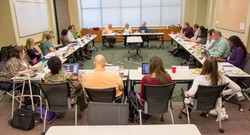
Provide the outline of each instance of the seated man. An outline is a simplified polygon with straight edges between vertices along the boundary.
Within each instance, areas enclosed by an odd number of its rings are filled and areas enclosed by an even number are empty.
[[[109,47],[113,47],[113,46],[116,42],[116,37],[112,36],[107,36],[106,39],[109,44]],[[112,28],[112,24],[108,24],[108,28],[107,26],[102,32],[102,34],[110,34],[114,33],[114,30]]]
[[[82,77],[82,83],[84,87],[89,88],[98,88],[96,89],[116,87],[116,97],[118,97],[122,96],[123,85],[123,81],[122,80],[116,73],[107,71],[105,69],[105,65],[106,61],[104,56],[99,54],[94,59],[93,63],[95,68],[94,67],[94,72],[90,73],[85,73]]]
[[[223,37],[222,36],[220,31],[215,31],[212,33],[212,37],[215,41],[215,44],[213,48],[209,50],[209,53],[214,56],[219,57],[224,57],[224,58],[229,56],[230,54],[230,49],[229,42]]]
[[[141,33],[148,33],[148,28],[146,26],[146,22],[143,22],[141,26],[138,28],[138,32]],[[148,42],[150,42],[148,40],[148,36],[141,36],[143,41],[141,45],[142,48],[143,46],[145,41]]]

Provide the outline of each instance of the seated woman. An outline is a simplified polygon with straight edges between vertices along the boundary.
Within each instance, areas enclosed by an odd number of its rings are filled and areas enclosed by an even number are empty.
[[[32,65],[36,65],[35,64],[41,61],[41,52],[40,52],[33,47],[35,44],[34,45],[34,40],[32,38],[28,38],[26,42],[26,45],[27,53],[30,58],[30,62],[28,62]]]
[[[86,106],[86,104],[84,92],[82,88],[82,86],[78,80],[78,76],[73,74],[70,74],[72,75],[66,73],[61,70],[62,66],[62,63],[59,57],[55,56],[54,56],[50,58],[47,63],[50,70],[50,72],[46,73],[44,77],[44,82],[47,83],[58,83],[68,81],[70,82],[71,100],[71,104],[78,104],[80,108],[80,110],[83,110]]]
[[[198,89],[198,85],[202,85],[211,86],[219,85],[227,83],[229,83],[228,87],[231,89],[225,90],[221,93],[224,95],[229,95],[238,92],[240,92],[241,88],[234,82],[227,77],[218,72],[218,65],[216,57],[208,57],[205,61],[201,72],[199,76],[194,79],[192,87],[187,91],[184,93],[185,97],[186,97],[184,102],[188,104],[193,104],[193,99],[190,97],[194,97]],[[228,115],[225,114],[225,111],[222,111],[222,100],[220,97],[217,101],[215,109],[218,114],[216,113],[217,114],[219,119],[224,120],[228,118]],[[183,113],[186,113],[186,109],[182,110]],[[191,110],[192,109],[188,110],[191,111]]]
[[[197,43],[206,44],[207,37],[206,30],[204,26],[199,26],[198,31],[197,29],[198,33],[197,38],[195,39],[187,39],[188,41]]]
[[[244,60],[246,58],[247,54],[247,50],[245,46],[239,37],[235,35],[234,35],[230,37],[229,38],[229,44],[232,50],[232,52],[230,56],[226,58],[223,58],[221,57],[217,59],[220,62],[226,62],[230,63],[239,68],[243,69],[245,65]]]
[[[45,56],[47,54],[50,52],[55,52],[55,50],[56,50],[54,45],[53,44],[54,35],[50,33],[47,33],[45,37],[46,37],[46,40],[43,44],[43,48],[42,50]]]
[[[125,26],[123,33],[127,34],[131,34],[132,32],[131,26],[130,28],[128,23],[126,23]],[[123,47],[126,47],[127,43],[127,38],[128,37],[124,36],[124,43]]]
[[[159,85],[172,83],[172,80],[170,76],[165,69],[164,66],[162,59],[158,56],[152,56],[149,61],[149,75],[145,75],[142,79],[141,84],[140,94],[140,98],[144,100],[144,85],[146,84],[155,85]],[[146,121],[149,117],[150,116],[143,113],[142,114],[143,121]],[[145,104],[142,101],[141,100],[141,105]]]
[[[141,99],[143,99],[144,89],[144,85],[147,84],[156,85],[167,84],[172,83],[172,80],[170,76],[165,69],[164,66],[162,59],[158,56],[152,56],[149,61],[149,75],[147,75],[142,78],[141,85],[140,95]]]
[[[17,46],[11,50],[10,54],[10,58],[6,63],[3,69],[0,73],[0,81],[11,81],[11,78],[17,75],[17,74],[28,73],[32,72],[37,70],[37,67],[30,66],[26,59],[26,49],[22,47],[18,46]],[[10,84],[0,83],[0,86],[1,88],[6,90],[12,83]]]

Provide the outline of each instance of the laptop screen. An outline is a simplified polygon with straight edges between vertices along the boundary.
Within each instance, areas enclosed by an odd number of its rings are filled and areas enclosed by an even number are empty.
[[[149,74],[149,63],[142,63],[142,74]]]
[[[66,72],[75,73],[73,74],[78,74],[79,70],[79,64],[77,63],[66,63],[62,65],[62,70]]]

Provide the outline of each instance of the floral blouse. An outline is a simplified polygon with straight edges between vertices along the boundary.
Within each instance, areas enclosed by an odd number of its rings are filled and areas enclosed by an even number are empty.
[[[13,77],[18,74],[19,71],[22,71],[28,68],[22,64],[17,58],[13,57],[9,59],[6,63],[3,69],[0,73],[0,81],[10,81],[12,77]],[[29,65],[26,60],[27,67]]]

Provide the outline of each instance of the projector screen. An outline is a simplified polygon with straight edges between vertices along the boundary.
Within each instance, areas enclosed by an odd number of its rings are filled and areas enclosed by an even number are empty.
[[[43,32],[49,30],[48,25],[48,17],[46,3],[36,2],[16,2],[18,1],[14,2],[15,8],[16,17],[18,28],[19,33],[19,37],[23,37]]]

